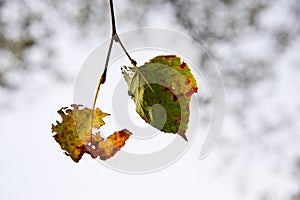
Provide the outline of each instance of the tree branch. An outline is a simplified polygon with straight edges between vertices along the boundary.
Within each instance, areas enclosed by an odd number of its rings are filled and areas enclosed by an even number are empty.
[[[117,34],[116,27],[115,18],[114,11],[113,0],[109,0],[110,6],[111,21],[112,29],[112,36],[116,35]]]

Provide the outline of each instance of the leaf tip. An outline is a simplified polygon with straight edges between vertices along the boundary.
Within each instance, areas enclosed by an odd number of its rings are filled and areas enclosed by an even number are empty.
[[[178,135],[180,135],[187,143],[188,141],[188,140],[185,134],[186,133],[178,133]]]

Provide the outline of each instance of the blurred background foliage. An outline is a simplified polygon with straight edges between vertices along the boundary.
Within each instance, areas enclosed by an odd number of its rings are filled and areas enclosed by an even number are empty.
[[[296,0],[288,0],[284,1],[276,0],[212,0],[208,1],[200,0],[121,0],[115,0],[117,22],[120,32],[139,27],[151,26],[174,29],[187,34],[205,47],[222,71],[227,92],[227,120],[219,150],[224,163],[236,170],[242,182],[247,180],[243,187],[252,187],[259,179],[248,180],[247,174],[255,173],[266,157],[271,159],[267,172],[278,176],[278,182],[282,177],[290,177],[299,189],[289,192],[289,198],[293,200],[300,200],[299,164],[300,160],[299,142],[300,140],[298,123],[300,115],[299,91],[300,57],[300,2]],[[22,87],[24,75],[31,72],[42,71],[60,80],[71,78],[66,74],[62,73],[61,66],[56,65],[59,53],[56,41],[59,35],[71,32],[76,34],[75,40],[79,43],[92,42],[97,44],[110,35],[110,18],[108,10],[108,2],[103,0],[91,0],[87,1],[75,0],[70,1],[48,0],[41,1],[35,0],[0,0],[0,87],[4,90],[17,90]],[[266,186],[261,192],[261,199],[275,199],[273,189]],[[204,67],[207,58],[199,58]]]
[[[293,23],[299,20],[300,10],[299,1],[270,1],[266,0],[258,1],[254,0],[248,1],[224,0],[201,1],[197,0],[157,0],[153,1],[147,0],[125,0],[120,8],[116,0],[117,17],[118,25],[134,24],[130,27],[148,26],[151,22],[151,16],[161,12],[169,11],[171,17],[177,22],[176,26],[181,26],[185,32],[203,45],[217,61],[228,79],[227,84],[248,86],[264,77],[272,74],[272,68],[274,60],[271,56],[279,56],[299,36],[299,23]],[[49,57],[54,56],[56,47],[46,42],[63,30],[51,23],[56,20],[60,20],[68,24],[68,28],[79,34],[81,38],[90,37],[91,32],[99,38],[108,35],[109,25],[108,3],[104,1],[98,1],[94,0],[86,1],[73,0],[72,2],[52,1],[48,0],[42,2],[35,0],[0,0],[0,40],[1,56],[0,71],[1,77],[0,85],[9,87],[9,82],[5,75],[16,70],[28,70],[33,68],[44,69],[49,67]],[[257,39],[255,37],[268,40],[264,41],[265,55],[251,56],[252,48],[248,53],[246,46],[244,51],[240,51],[238,46],[245,40]],[[229,59],[220,52],[220,48],[235,47],[230,54],[236,59]],[[26,55],[38,46],[41,58],[34,58]],[[267,14],[273,14],[272,9],[278,9],[279,15],[272,18]],[[155,24],[158,28],[161,24]]]

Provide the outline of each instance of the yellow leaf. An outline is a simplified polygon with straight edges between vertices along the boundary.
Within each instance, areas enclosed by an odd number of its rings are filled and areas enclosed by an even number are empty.
[[[62,118],[62,122],[57,121],[57,125],[52,125],[52,132],[57,132],[53,137],[59,144],[64,151],[65,149],[65,154],[71,157],[74,162],[78,162],[80,160],[84,153],[90,154],[94,158],[100,157],[100,159],[105,160],[111,157],[125,145],[125,142],[129,137],[131,133],[127,130],[122,130],[116,132],[105,140],[101,137],[99,133],[95,134],[92,134],[92,128],[98,129],[105,124],[102,118],[109,115],[109,114],[102,112],[98,107],[93,111],[87,107],[80,109],[80,105],[74,104],[70,106],[73,108],[63,107],[58,112]],[[93,117],[93,124],[92,122]]]

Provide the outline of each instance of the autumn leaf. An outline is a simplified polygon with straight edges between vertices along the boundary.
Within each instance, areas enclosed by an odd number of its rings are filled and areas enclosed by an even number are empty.
[[[129,137],[131,133],[127,130],[118,131],[111,135],[105,140],[101,137],[99,132],[95,134],[91,134],[92,128],[98,129],[105,124],[102,118],[108,115],[97,108],[94,111],[94,117],[93,114],[93,110],[86,108],[79,108],[82,106],[74,104],[70,106],[73,108],[64,107],[59,110],[58,111],[62,119],[62,123],[57,121],[57,125],[52,125],[52,132],[57,132],[53,137],[59,144],[64,151],[66,155],[70,156],[74,162],[79,162],[84,153],[90,154],[94,158],[100,157],[101,160],[105,160],[111,157],[125,145],[125,142]]]
[[[176,133],[183,137],[186,141],[187,139],[185,133],[188,127],[189,117],[190,113],[189,106],[192,94],[196,93],[198,89],[196,81],[187,64],[183,62],[182,63],[180,58],[174,55],[168,56],[158,56],[152,59],[140,67],[123,67],[122,72],[128,85],[128,93],[133,99],[136,105],[136,112],[149,124],[165,133]]]

